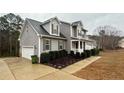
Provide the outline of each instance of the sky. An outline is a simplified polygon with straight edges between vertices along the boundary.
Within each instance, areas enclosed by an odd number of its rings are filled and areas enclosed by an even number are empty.
[[[124,36],[124,13],[15,13],[19,15],[23,18],[23,19],[28,18],[34,19],[42,22],[50,18],[57,16],[58,18],[58,19],[69,22],[72,22],[81,20],[83,24],[84,28],[88,30],[88,34],[92,34],[91,35],[93,34],[95,29],[100,26],[109,25],[110,25],[117,28],[117,29],[122,31],[122,36]],[[5,13],[4,14],[0,14],[0,16],[4,15]]]

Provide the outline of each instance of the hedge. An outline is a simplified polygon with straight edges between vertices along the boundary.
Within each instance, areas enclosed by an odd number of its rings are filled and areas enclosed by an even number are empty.
[[[91,49],[91,55],[94,56],[96,55],[96,49],[94,48],[95,49]]]
[[[86,54],[85,53],[86,57],[90,57],[91,55],[91,50],[86,50],[84,51]]]
[[[58,51],[51,51],[47,53],[42,53],[40,59],[41,59],[41,63],[48,63],[50,61],[56,60],[56,59],[67,56],[67,51],[65,50],[62,50]]]
[[[87,53],[83,52],[81,54],[81,58],[84,59],[85,59],[87,55],[85,54]]]
[[[75,56],[74,51],[70,51],[70,56],[74,57]]]
[[[41,63],[48,63],[50,61],[56,60],[56,59],[67,56],[67,54],[68,54],[66,50],[61,50],[59,51],[51,51],[47,53],[42,53],[40,59],[41,59]],[[86,50],[80,54],[79,52],[76,52],[76,54],[74,54],[74,51],[70,51],[70,55],[69,53],[70,56],[78,59],[83,58],[81,59],[87,58],[91,56],[94,56],[99,54],[99,49],[95,48],[94,49],[88,50]]]
[[[48,63],[50,61],[50,57],[49,53],[42,53],[41,56],[41,63]]]
[[[80,52],[76,52],[75,58],[76,56],[77,60],[79,58],[81,58]]]

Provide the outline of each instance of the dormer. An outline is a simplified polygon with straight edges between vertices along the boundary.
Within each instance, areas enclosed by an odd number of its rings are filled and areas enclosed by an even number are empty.
[[[73,37],[77,37],[77,38],[81,36],[83,34],[82,31],[83,25],[81,21],[75,21],[77,22],[73,22],[72,25],[72,30],[71,34],[72,32],[71,36]]]
[[[86,31],[83,27],[83,25],[81,21],[75,21],[77,22],[73,22],[71,26],[71,37],[79,38],[83,38],[81,37],[85,38],[87,30]]]
[[[57,17],[53,17],[55,18],[52,18],[48,20],[43,23],[43,26],[47,31],[50,35],[60,36],[60,23]]]
[[[58,19],[58,18],[55,17],[55,18],[50,21],[50,34],[53,35],[60,36],[60,23]]]

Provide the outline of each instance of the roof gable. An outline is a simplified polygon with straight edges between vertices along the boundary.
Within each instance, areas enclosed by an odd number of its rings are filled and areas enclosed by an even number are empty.
[[[79,25],[79,23],[82,27],[83,26],[82,21],[75,21],[77,22],[73,22],[72,25],[75,26]]]
[[[39,35],[40,35],[53,36],[49,34],[45,29],[42,24],[43,23],[32,19],[25,18],[27,19],[24,21],[28,21],[30,24]],[[60,36],[57,37],[60,37],[65,38],[65,36],[61,33],[60,32]]]
[[[51,18],[43,22],[42,25],[46,24],[54,20],[57,20],[58,23],[60,23],[59,19],[56,17],[52,17],[54,18]]]

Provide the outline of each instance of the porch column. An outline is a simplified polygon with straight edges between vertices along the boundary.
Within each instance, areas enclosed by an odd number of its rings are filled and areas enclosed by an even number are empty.
[[[78,52],[80,52],[80,39],[78,42]]]
[[[70,41],[70,52],[72,49],[72,41]]]

